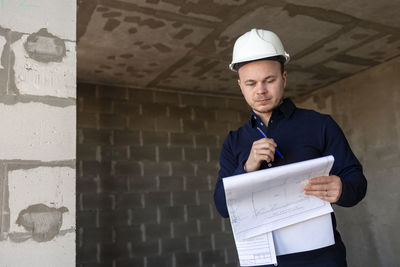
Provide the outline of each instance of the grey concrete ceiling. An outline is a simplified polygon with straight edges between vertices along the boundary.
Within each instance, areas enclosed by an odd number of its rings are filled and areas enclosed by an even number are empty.
[[[240,94],[236,81],[238,77],[226,67],[230,62],[233,43],[238,36],[252,28],[270,29],[279,35],[292,58],[288,66],[288,77],[287,96],[297,96],[305,94],[400,55],[400,1],[386,0],[346,0],[340,1],[318,0],[124,0],[78,0],[78,49],[78,81],[127,86],[137,88],[148,88],[221,94]]]

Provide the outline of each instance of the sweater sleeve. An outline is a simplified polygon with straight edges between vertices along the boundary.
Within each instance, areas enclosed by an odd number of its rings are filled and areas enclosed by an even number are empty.
[[[244,166],[243,168],[244,162],[239,162],[238,158],[235,155],[232,150],[232,133],[229,133],[228,137],[225,140],[221,150],[220,159],[220,170],[219,170],[217,182],[215,186],[214,195],[214,200],[217,211],[219,212],[221,216],[226,218],[229,217],[226,202],[225,192],[222,179],[225,177],[227,177],[240,174],[245,173]]]
[[[323,134],[324,138],[323,143],[325,144],[324,151],[324,155],[333,155],[335,159],[331,172],[332,175],[336,175],[340,177],[342,184],[342,193],[339,199],[336,203],[338,206],[350,207],[355,205],[363,199],[366,193],[367,187],[367,181],[363,173],[362,166],[352,151],[341,129],[331,117],[327,115]]]

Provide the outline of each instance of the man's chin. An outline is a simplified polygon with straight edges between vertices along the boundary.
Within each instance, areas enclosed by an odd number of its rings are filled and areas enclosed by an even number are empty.
[[[262,113],[263,114],[272,112],[272,108],[271,107],[267,107],[266,106],[262,107],[258,107],[254,108],[254,112],[255,111],[259,113]]]

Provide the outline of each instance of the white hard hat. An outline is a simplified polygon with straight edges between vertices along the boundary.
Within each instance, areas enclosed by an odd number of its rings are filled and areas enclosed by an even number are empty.
[[[266,58],[277,56],[283,56],[285,59],[284,64],[288,63],[290,59],[289,54],[285,51],[281,41],[277,35],[271,31],[259,29],[252,29],[251,31],[247,32],[238,38],[235,43],[233,50],[232,63],[228,66],[231,70],[236,72],[235,64],[239,63],[261,59]]]

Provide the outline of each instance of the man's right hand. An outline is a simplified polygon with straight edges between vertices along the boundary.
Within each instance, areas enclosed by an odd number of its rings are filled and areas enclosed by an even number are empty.
[[[244,166],[245,171],[248,172],[259,170],[262,161],[266,161],[268,163],[274,161],[275,149],[277,145],[274,141],[273,139],[267,138],[263,138],[253,142],[253,143],[249,156]]]

